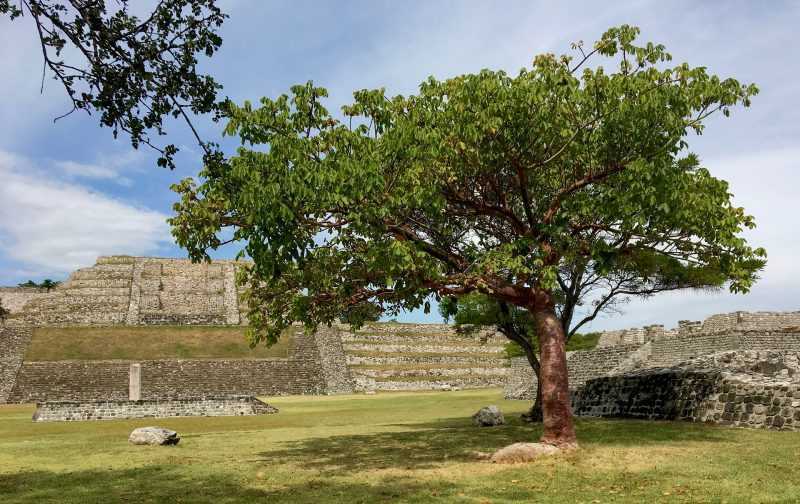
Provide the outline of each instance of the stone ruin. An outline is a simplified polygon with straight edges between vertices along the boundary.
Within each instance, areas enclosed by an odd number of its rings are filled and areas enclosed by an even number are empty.
[[[489,331],[464,336],[441,324],[371,324],[354,333],[338,325],[309,334],[297,327],[289,357],[258,359],[156,359],[139,362],[119,360],[93,361],[25,361],[25,354],[35,326],[184,325],[240,325],[247,322],[234,276],[239,263],[225,260],[195,265],[188,260],[122,256],[100,257],[94,266],[78,270],[56,289],[0,288],[0,298],[12,315],[0,329],[0,402],[60,403],[64,415],[107,416],[108,405],[130,401],[131,369],[137,366],[141,384],[135,399],[143,402],[141,408],[115,406],[118,416],[149,408],[146,404],[173,401],[174,411],[203,411],[197,400],[292,394],[326,394],[381,390],[452,390],[456,388],[506,386],[506,397],[532,399],[534,376],[524,358],[508,360],[504,353],[505,338]],[[681,321],[675,330],[656,326],[603,333],[596,349],[568,353],[574,412],[580,415],[625,416],[640,418],[672,418],[788,429],[799,425],[796,356],[800,349],[800,313],[737,312],[712,316],[702,322]],[[86,413],[87,403],[98,404],[95,413]],[[55,405],[48,414],[58,418]]]
[[[676,329],[666,330],[660,326],[604,332],[595,349],[567,353],[573,412],[579,416],[592,416],[682,420],[739,426],[793,430],[800,428],[800,312],[736,312],[711,316],[702,322],[681,321]],[[510,399],[533,399],[535,377],[525,359],[513,359],[505,396]]]
[[[324,327],[310,335],[298,326],[293,332],[289,357],[281,358],[247,359],[156,359],[134,362],[123,360],[59,361],[28,361],[24,357],[36,327],[59,326],[192,325],[243,325],[247,321],[235,280],[237,261],[217,261],[196,265],[187,260],[122,256],[100,257],[94,266],[78,270],[55,289],[0,288],[0,298],[12,314],[5,326],[0,326],[0,403],[60,403],[64,415],[109,416],[107,404],[118,404],[131,399],[129,383],[134,365],[140,374],[140,387],[135,401],[180,401],[245,396],[270,396],[292,394],[329,394],[381,390],[450,390],[458,388],[502,386],[509,370],[504,351],[505,339],[492,333],[458,334],[449,326],[441,324],[370,324],[355,333],[342,326]],[[88,403],[100,405],[95,413],[85,413]],[[120,416],[137,409],[115,406]]]
[[[68,325],[153,325],[157,324],[180,325],[235,325],[244,322],[244,306],[240,305],[235,276],[237,265],[236,261],[223,260],[196,264],[184,259],[175,259],[121,256],[99,257],[95,266],[80,269],[72,273],[66,281],[51,291],[25,288],[0,288],[0,297],[15,320],[37,326]]]

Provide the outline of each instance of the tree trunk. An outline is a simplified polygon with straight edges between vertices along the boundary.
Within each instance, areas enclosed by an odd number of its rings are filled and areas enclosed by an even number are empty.
[[[521,415],[522,419],[527,422],[541,422],[543,418],[542,413],[542,405],[540,379],[540,364],[533,347],[531,343],[527,337],[524,329],[514,324],[511,319],[511,314],[508,305],[504,302],[499,303],[501,311],[505,316],[505,320],[501,321],[497,327],[499,331],[512,341],[517,343],[523,350],[530,365],[536,377],[536,398],[531,408],[528,412]]]
[[[534,300],[533,313],[539,340],[540,354],[540,376],[539,387],[542,396],[543,424],[544,429],[540,442],[565,447],[577,445],[570,404],[566,358],[566,346],[564,330],[555,313],[555,306],[552,295],[548,292],[537,289]]]

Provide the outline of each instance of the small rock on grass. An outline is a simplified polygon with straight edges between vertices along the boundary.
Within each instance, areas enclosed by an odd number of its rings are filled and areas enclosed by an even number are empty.
[[[151,426],[138,428],[132,431],[129,437],[129,442],[136,445],[176,445],[181,440],[177,432],[164,428]]]
[[[486,427],[487,426],[496,426],[505,424],[504,416],[500,410],[496,405],[491,405],[482,408],[472,416],[473,423],[478,426]]]

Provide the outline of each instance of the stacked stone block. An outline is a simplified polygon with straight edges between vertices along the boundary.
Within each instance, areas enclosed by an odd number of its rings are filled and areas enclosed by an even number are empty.
[[[326,358],[321,357],[319,338],[332,339],[331,335],[309,335],[301,328],[296,328],[289,358],[247,359],[171,359],[138,361],[141,367],[141,398],[147,400],[168,399],[188,399],[206,396],[221,396],[238,395],[271,396],[293,394],[327,394],[352,392],[352,385],[342,349],[338,355],[334,343],[325,348]],[[128,400],[130,360],[107,360],[103,361],[50,361],[24,362],[17,373],[16,381],[6,402],[19,403],[54,401],[83,401]]]
[[[471,334],[459,334],[448,325],[424,324],[371,324],[354,333],[340,327],[348,364],[357,390],[427,390],[503,386],[508,372],[504,347],[507,339],[490,331]]]
[[[0,326],[0,404],[7,402],[11,394],[20,368],[23,362],[24,353],[29,344],[31,336],[31,329],[27,327]]]
[[[100,258],[95,266],[78,270],[71,275],[68,280],[49,293],[34,299],[25,305],[18,317],[28,323],[35,325],[111,325],[126,323],[130,303],[131,281],[135,258],[117,257],[115,258]]]
[[[616,376],[601,377],[590,381],[573,395],[573,409],[576,415],[690,421],[742,427],[796,430],[800,428],[800,351],[735,351],[718,353],[694,359],[673,367],[648,369]]]
[[[800,312],[734,312],[734,313],[714,315],[703,321],[680,321],[677,329],[667,330],[660,326],[604,332],[601,336],[596,349],[567,354],[571,389],[579,388],[588,380],[604,376],[616,376],[639,370],[670,367],[691,359],[723,351],[789,350],[800,350]],[[510,398],[527,399],[532,397],[535,381],[523,358],[512,363],[509,379],[506,385],[506,396]]]
[[[628,344],[599,348],[588,351],[579,351],[567,352],[567,363],[570,389],[574,390],[580,387],[589,380],[609,373],[625,361],[639,346],[634,344]],[[508,378],[504,385],[505,398],[510,399],[529,400],[533,399],[537,379],[530,365],[525,357],[517,357],[512,360]]]
[[[24,292],[7,288],[0,292],[0,298],[8,297],[13,305],[15,316],[29,324],[40,325],[85,325],[150,324],[239,325],[242,321],[239,293],[235,280],[236,261],[216,261],[209,263],[193,264],[190,260],[121,256],[99,257],[94,266],[77,270],[62,285],[50,292]]]
[[[8,310],[12,315],[22,311],[23,307],[31,301],[48,293],[47,289],[42,289],[34,287],[0,287],[0,301],[4,309]]]
[[[277,409],[253,397],[247,396],[231,396],[229,397],[210,397],[198,399],[154,400],[126,401],[122,400],[114,401],[83,402],[77,401],[48,402],[37,404],[37,408],[33,416],[35,422],[60,421],[113,420],[139,418],[156,418],[202,416],[246,416],[278,413]]]

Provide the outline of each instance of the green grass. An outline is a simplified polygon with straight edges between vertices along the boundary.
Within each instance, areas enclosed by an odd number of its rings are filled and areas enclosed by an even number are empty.
[[[26,361],[83,360],[105,360],[109,359],[136,360],[175,358],[251,358],[288,357],[291,344],[291,334],[288,329],[278,343],[268,348],[263,345],[250,349],[244,335],[245,327],[215,326],[122,326],[118,327],[69,327],[65,328],[47,327],[34,329],[31,344],[25,355]]]
[[[579,420],[580,451],[523,465],[500,466],[476,460],[473,451],[491,451],[515,441],[537,439],[540,427],[521,424],[517,417],[529,404],[503,401],[498,390],[429,393],[386,393],[370,396],[294,397],[269,400],[281,409],[280,414],[257,417],[204,418],[35,424],[30,421],[31,406],[0,406],[0,501],[4,503],[231,502],[328,503],[435,502],[439,503],[608,502],[798,502],[800,490],[800,433],[745,430],[681,423],[635,421]],[[126,437],[133,427],[155,424],[178,430],[184,438],[176,447],[138,447],[127,444]],[[470,424],[469,415],[485,404],[498,404],[505,412],[510,425],[494,428],[477,428]]]

